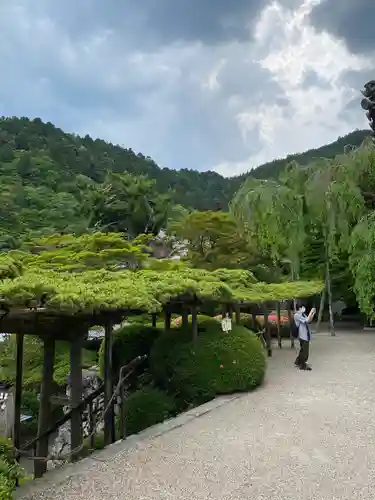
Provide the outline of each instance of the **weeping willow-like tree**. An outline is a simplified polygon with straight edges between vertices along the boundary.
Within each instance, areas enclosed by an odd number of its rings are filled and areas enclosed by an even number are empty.
[[[350,252],[349,263],[354,279],[354,288],[359,305],[362,311],[371,319],[375,319],[375,311],[374,307],[375,299],[375,211],[363,217],[353,230],[350,241]]]
[[[303,177],[304,173],[297,165],[291,164],[280,181],[268,180],[260,180],[249,178],[243,185],[235,196],[230,206],[231,212],[241,227],[244,235],[256,243],[258,249],[262,249],[265,256],[270,256],[276,268],[281,263],[289,262],[292,280],[299,279],[300,259],[304,244],[305,236],[305,219],[304,214],[305,208],[303,188]]]
[[[359,171],[353,168],[353,163],[348,156],[342,156],[330,161],[323,159],[312,167],[306,187],[306,200],[309,216],[311,220],[322,234],[324,244],[325,280],[328,297],[330,328],[331,334],[335,336],[332,306],[332,291],[331,264],[339,252],[347,250],[349,245],[351,230],[362,214],[364,209],[364,201],[358,182]]]
[[[360,148],[348,155],[347,161],[357,176],[357,183],[364,199],[365,209],[365,213],[354,228],[351,234],[349,249],[349,264],[354,280],[354,289],[359,306],[362,311],[368,318],[373,320],[375,317],[374,307],[375,297],[375,148],[372,140],[366,140]]]

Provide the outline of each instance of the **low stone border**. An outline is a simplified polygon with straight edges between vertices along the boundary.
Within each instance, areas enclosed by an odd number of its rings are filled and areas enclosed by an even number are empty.
[[[78,462],[71,464],[49,471],[41,478],[27,483],[15,491],[14,498],[17,500],[29,500],[31,496],[52,488],[73,477],[78,476],[83,473],[94,464],[106,462],[115,459],[116,455],[127,450],[136,449],[143,441],[158,437],[184,425],[191,421],[209,413],[214,410],[222,406],[240,398],[248,395],[248,393],[238,393],[233,395],[219,397],[207,403],[180,414],[176,417],[155,425],[144,430],[137,434],[133,434],[125,440],[117,442],[101,450],[94,453]]]

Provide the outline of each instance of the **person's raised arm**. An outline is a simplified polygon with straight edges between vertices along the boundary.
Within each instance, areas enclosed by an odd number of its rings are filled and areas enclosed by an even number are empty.
[[[307,322],[310,323],[313,319],[315,315],[316,311],[316,309],[314,308],[312,308],[309,313],[308,317],[307,318]]]

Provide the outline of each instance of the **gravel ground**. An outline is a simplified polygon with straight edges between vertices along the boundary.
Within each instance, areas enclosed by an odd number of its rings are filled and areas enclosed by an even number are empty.
[[[275,348],[273,357],[270,361],[266,384],[259,390],[224,403],[218,408],[158,436],[145,438],[130,447],[123,443],[115,445],[110,454],[98,454],[99,460],[88,460],[74,466],[74,474],[57,481],[52,477],[43,479],[30,490],[16,496],[25,500],[170,500],[218,499],[223,500],[267,499],[336,500],[373,500],[375,496],[375,427],[373,423],[375,406],[374,374],[375,370],[375,333],[341,333],[334,337],[322,334],[316,337],[311,347],[312,372],[302,372],[292,366],[295,354],[286,343],[281,351]]]

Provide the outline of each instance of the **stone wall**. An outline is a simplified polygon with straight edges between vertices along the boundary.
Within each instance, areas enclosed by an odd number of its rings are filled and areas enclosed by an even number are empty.
[[[67,458],[71,450],[71,438],[70,421],[68,421],[60,428],[51,449],[51,454],[55,457],[60,457],[62,458],[50,461],[48,465],[49,468],[55,468],[60,466],[67,462]],[[83,399],[87,397],[101,385],[102,381],[98,374],[98,367],[92,367],[91,369],[83,370]],[[104,409],[104,396],[102,395],[94,400],[93,405],[93,412],[96,423],[99,420]],[[89,408],[87,407],[83,414],[83,435],[84,439],[90,436],[90,427]],[[70,398],[71,389],[70,382],[70,376],[68,375],[67,380],[66,397]],[[99,433],[103,431],[103,422],[99,422],[96,428],[96,433]],[[65,406],[63,409],[64,413],[70,412],[70,406]]]

